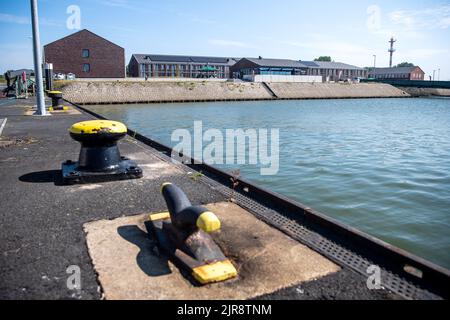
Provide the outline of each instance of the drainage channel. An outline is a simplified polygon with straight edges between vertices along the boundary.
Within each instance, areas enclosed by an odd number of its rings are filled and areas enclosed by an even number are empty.
[[[294,239],[314,250],[341,266],[349,268],[364,277],[368,277],[367,269],[371,266],[379,266],[381,273],[381,286],[406,299],[432,300],[449,299],[450,277],[450,271],[381,241],[373,237],[335,221],[314,210],[280,195],[254,185],[242,179],[237,179],[224,171],[205,164],[190,164],[195,162],[185,156],[185,164],[174,164],[186,173],[196,171],[204,174],[198,179],[228,198],[233,198],[235,202],[268,224],[280,230]],[[162,161],[171,162],[171,148],[129,129],[128,134],[135,139],[150,147],[149,151],[159,157]],[[86,108],[73,104],[81,110],[98,118],[102,119],[106,118]],[[233,190],[226,185],[231,185],[231,179],[238,181],[238,186]]]

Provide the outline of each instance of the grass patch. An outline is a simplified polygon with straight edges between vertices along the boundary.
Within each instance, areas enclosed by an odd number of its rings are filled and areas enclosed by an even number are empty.
[[[73,82],[74,81],[66,80],[55,80],[53,83],[53,88],[56,89],[61,89],[68,85],[68,84]]]
[[[197,172],[195,173],[190,177],[193,181],[197,181],[205,175],[201,172]]]

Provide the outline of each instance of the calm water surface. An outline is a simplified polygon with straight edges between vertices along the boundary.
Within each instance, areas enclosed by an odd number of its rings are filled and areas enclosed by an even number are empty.
[[[276,176],[261,176],[258,166],[240,166],[241,175],[248,180],[301,202],[334,218],[450,269],[450,99],[425,99],[380,99],[236,102],[110,106],[89,106],[94,110],[109,118],[125,122],[129,127],[165,144],[175,146],[170,137],[173,130],[179,128],[193,129],[193,121],[202,120],[204,128],[280,128],[280,170]]]

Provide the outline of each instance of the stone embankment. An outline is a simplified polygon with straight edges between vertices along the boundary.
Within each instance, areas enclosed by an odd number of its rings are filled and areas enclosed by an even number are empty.
[[[438,88],[427,88],[407,87],[402,87],[401,89],[405,91],[409,94],[414,97],[427,96],[433,96],[450,97],[450,89]]]
[[[318,99],[351,98],[403,97],[410,97],[408,93],[391,85],[375,83],[367,84],[319,83],[263,83],[203,81],[201,82],[158,82],[106,81],[75,81],[63,83],[61,87],[65,98],[73,103],[84,104],[113,104],[136,103],[171,102],[218,101],[253,100],[288,99]]]
[[[84,82],[73,82],[66,85],[62,88],[64,98],[74,103],[84,104],[117,103],[132,103],[202,101],[235,100],[258,100],[271,99],[272,95],[267,90],[262,83],[209,82],[211,81],[195,82],[105,82]]]
[[[409,94],[400,89],[390,85],[378,83],[362,83],[358,84],[342,83],[271,83],[270,86],[272,90],[279,98],[286,99],[314,99],[365,98],[376,98],[399,97],[408,97]]]

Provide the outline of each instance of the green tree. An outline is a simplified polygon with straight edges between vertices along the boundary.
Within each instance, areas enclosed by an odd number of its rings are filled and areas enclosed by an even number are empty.
[[[412,67],[416,66],[412,63],[407,62],[403,62],[395,66],[398,67]]]
[[[331,62],[332,60],[330,56],[321,56],[318,58],[314,59],[314,61],[322,61]]]

